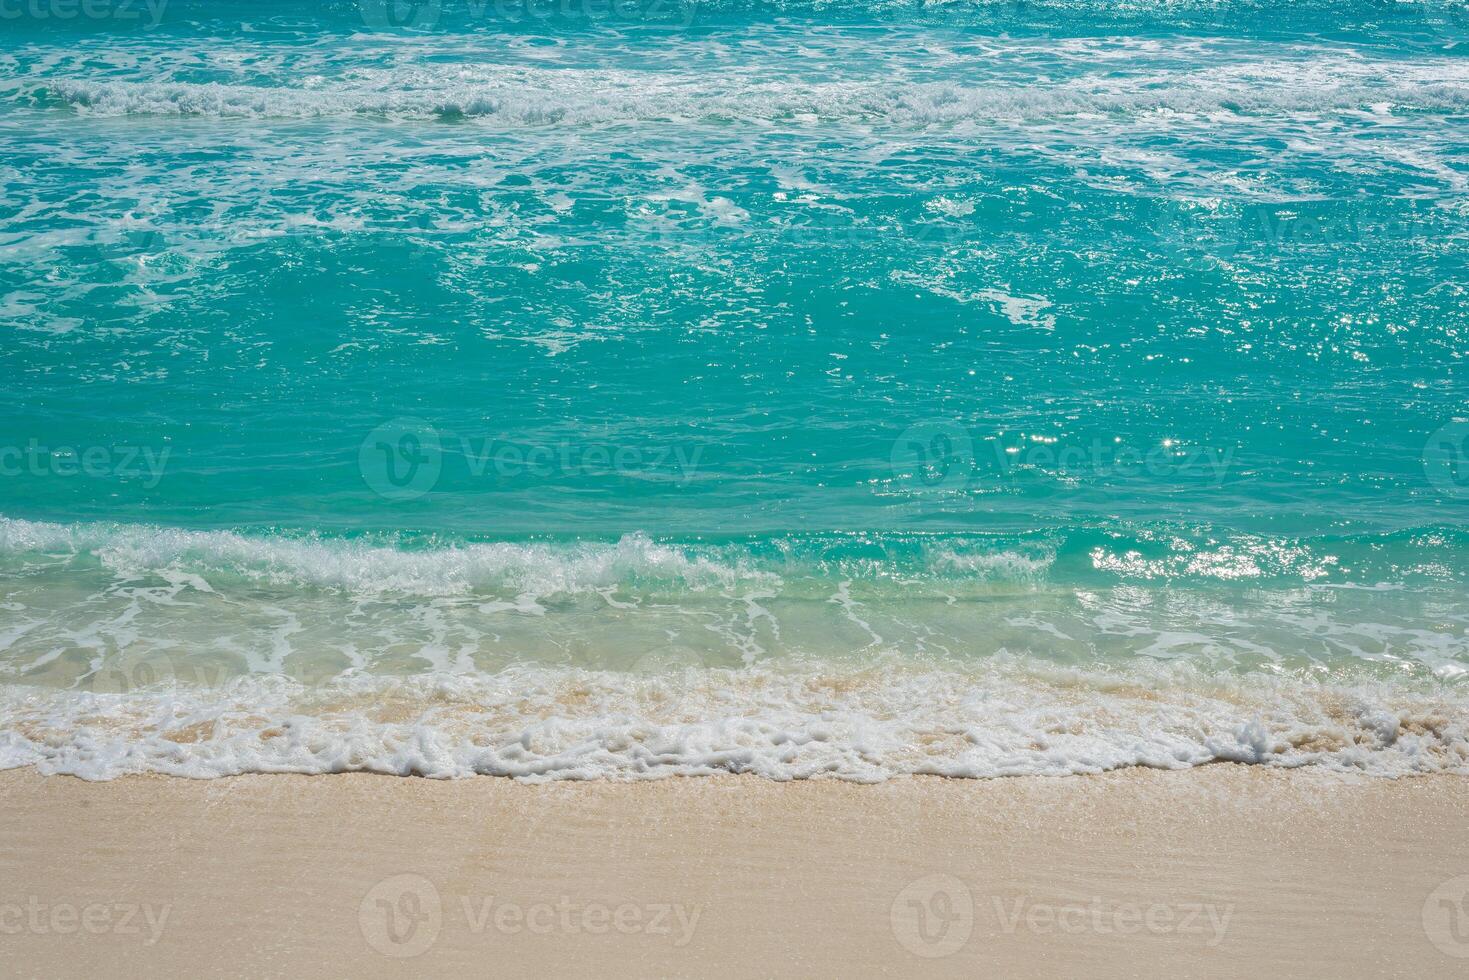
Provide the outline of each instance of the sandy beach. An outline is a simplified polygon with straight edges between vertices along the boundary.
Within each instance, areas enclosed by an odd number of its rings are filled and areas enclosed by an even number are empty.
[[[742,976],[1242,976],[1256,971],[1296,977],[1448,976],[1469,958],[1469,855],[1463,828],[1469,781],[1449,776],[1388,780],[1219,765],[1183,772],[1131,770],[1100,776],[987,780],[901,779],[870,786],[828,781],[780,783],[745,777],[529,785],[496,778],[444,781],[364,775],[252,776],[206,781],[143,776],[96,784],[21,770],[0,774],[8,818],[0,831],[0,956],[12,976]]]

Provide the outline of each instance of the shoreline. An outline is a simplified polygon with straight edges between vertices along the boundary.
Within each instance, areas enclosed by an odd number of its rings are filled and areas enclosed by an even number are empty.
[[[1238,975],[1257,968],[1291,976],[1445,975],[1469,956],[1469,845],[1462,833],[1469,777],[1436,775],[1387,779],[1222,763],[1183,771],[1129,769],[1100,775],[969,780],[905,776],[869,786],[832,780],[785,782],[730,775],[635,782],[523,783],[496,777],[438,780],[368,775],[250,775],[198,781],[142,774],[99,784],[22,769],[0,772],[10,818],[0,833],[0,954],[19,975],[405,976],[450,975],[658,976],[811,974],[873,976]]]

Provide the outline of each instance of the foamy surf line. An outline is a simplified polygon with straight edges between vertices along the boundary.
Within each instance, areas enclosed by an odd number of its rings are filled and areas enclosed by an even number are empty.
[[[283,677],[246,677],[215,687],[170,686],[117,694],[46,690],[17,685],[1,687],[0,769],[33,766],[41,773],[105,780],[133,772],[208,778],[247,773],[375,773],[443,778],[495,775],[525,780],[643,779],[745,772],[776,780],[828,778],[871,783],[910,773],[972,778],[1093,773],[1135,766],[1180,770],[1221,761],[1290,768],[1306,766],[1384,776],[1469,772],[1469,690],[1454,686],[1375,682],[1330,684],[1300,678],[1211,676],[1179,666],[1112,672],[1034,669],[1011,661],[962,671],[885,667],[835,673],[821,668],[694,670],[653,675],[536,667],[478,676],[345,677],[308,687]]]
[[[997,77],[980,86],[963,80],[891,81],[794,79],[772,83],[756,73],[732,73],[726,77],[564,68],[554,70],[501,66],[466,69],[365,69],[311,86],[146,81],[112,78],[53,78],[32,87],[34,94],[86,114],[272,119],[375,117],[411,119],[475,119],[512,126],[741,121],[765,124],[799,120],[906,128],[1059,119],[1090,122],[1109,117],[1151,117],[1160,122],[1201,122],[1363,112],[1380,105],[1429,112],[1459,112],[1469,103],[1469,79],[1458,65],[1388,63],[1333,57],[1307,62],[1273,61],[1178,72],[1158,71],[1127,77],[1087,77],[1046,85]]]
[[[541,594],[597,591],[611,584],[669,582],[694,591],[780,585],[784,578],[858,579],[912,584],[914,577],[1037,584],[1051,576],[1058,564],[1097,572],[1117,581],[1276,581],[1292,586],[1343,579],[1343,565],[1351,565],[1353,583],[1369,587],[1413,581],[1457,586],[1465,580],[1459,565],[1469,549],[1469,533],[1450,526],[1431,526],[1388,532],[1309,537],[1286,537],[1167,522],[1078,523],[1020,532],[806,532],[711,540],[656,537],[639,530],[602,538],[477,540],[395,533],[351,537],[288,531],[202,530],[155,525],[96,522],[58,523],[0,516],[0,575],[21,567],[59,575],[83,574],[92,563],[119,582],[189,575],[201,592],[214,593],[210,579],[294,589],[325,588],[357,593],[396,593],[432,597],[498,588]]]

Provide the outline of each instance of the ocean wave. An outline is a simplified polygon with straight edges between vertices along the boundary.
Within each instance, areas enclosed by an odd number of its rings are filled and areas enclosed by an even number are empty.
[[[334,537],[290,531],[199,530],[138,524],[60,523],[0,517],[0,563],[47,558],[69,564],[89,559],[117,578],[131,579],[168,571],[294,587],[337,589],[351,593],[455,596],[490,588],[545,595],[600,591],[611,585],[668,585],[689,590],[735,591],[747,587],[774,588],[803,579],[889,581],[907,588],[916,578],[953,582],[1208,583],[1380,586],[1398,584],[1454,584],[1464,580],[1463,559],[1469,552],[1469,532],[1452,527],[1347,536],[1290,537],[1168,523],[1081,525],[1012,533],[888,532],[786,534],[719,541],[657,538],[636,530],[611,539],[517,540],[458,540],[402,534]]]
[[[1176,666],[1129,673],[1038,670],[1012,662],[971,670],[923,671],[887,667],[830,674],[819,669],[682,671],[651,674],[537,668],[476,677],[350,678],[311,688],[283,678],[247,678],[213,689],[170,688],[115,694],[42,691],[12,686],[0,688],[7,724],[0,736],[0,769],[25,766],[97,780],[144,772],[203,778],[251,772],[323,773],[360,771],[445,778],[485,774],[525,779],[638,779],[731,772],[782,780],[825,777],[868,782],[909,774],[973,777],[1091,773],[1132,766],[1179,769],[1221,761],[1284,767],[1309,766],[1387,776],[1440,772],[1469,774],[1469,696],[1462,687],[1334,682],[1278,677],[1214,677]]]
[[[282,586],[337,588],[356,593],[397,593],[425,596],[461,595],[478,587],[499,587],[540,595],[589,591],[620,583],[644,581],[675,582],[689,589],[732,588],[742,579],[760,581],[770,574],[661,544],[638,532],[614,542],[575,542],[564,545],[532,542],[459,543],[436,547],[401,548],[370,541],[291,535],[249,535],[231,531],[204,531],[129,525],[65,525],[0,518],[0,555],[44,552],[94,557],[103,568],[122,578],[134,578],[165,570],[224,575]]]
[[[816,661],[859,669],[887,660],[932,664],[979,663],[1017,655],[1055,666],[1184,662],[1217,671],[1366,670],[1380,677],[1452,679],[1469,675],[1469,621],[1461,602],[1469,535],[1442,529],[1340,538],[1286,539],[1187,527],[1078,527],[1017,534],[791,534],[718,541],[659,539],[638,532],[611,539],[475,541],[405,534],[333,537],[295,532],[189,530],[138,525],[59,524],[0,518],[0,577],[6,600],[0,622],[0,678],[77,692],[120,677],[128,690],[152,676],[287,676],[322,681],[359,669],[400,676],[444,672],[480,675],[535,665],[620,670],[632,664],[710,668]]]
[[[1153,117],[1169,122],[1304,113],[1361,112],[1386,105],[1427,112],[1460,112],[1469,106],[1469,70],[1455,63],[1417,65],[1340,58],[1308,61],[1259,62],[1200,70],[1082,78],[1049,85],[995,78],[982,85],[955,81],[768,79],[749,72],[712,77],[681,73],[505,66],[438,68],[356,69],[341,78],[304,86],[82,78],[50,78],[33,87],[37,98],[97,116],[147,115],[290,119],[357,116],[433,120],[476,120],[510,127],[661,122],[842,123],[909,128],[1116,116]]]
[[[281,586],[336,589],[359,594],[392,593],[430,597],[463,595],[481,589],[513,591],[541,596],[597,592],[614,585],[671,586],[693,591],[780,587],[786,577],[885,579],[927,572],[991,581],[1034,582],[1042,579],[1053,558],[1040,542],[919,535],[795,535],[722,543],[657,540],[638,530],[612,540],[480,541],[392,536],[337,538],[297,533],[252,533],[113,524],[61,524],[0,517],[0,559],[44,555],[69,560],[94,559],[103,570],[126,580],[166,571],[232,578]]]

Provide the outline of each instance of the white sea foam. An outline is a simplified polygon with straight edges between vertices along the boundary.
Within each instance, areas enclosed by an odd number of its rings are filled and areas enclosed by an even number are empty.
[[[1179,666],[1125,674],[1048,670],[1003,662],[968,670],[883,667],[835,673],[815,668],[675,671],[656,674],[527,668],[492,675],[397,678],[351,676],[314,688],[283,678],[243,678],[218,687],[164,687],[118,694],[48,691],[16,686],[1,687],[0,768],[36,765],[40,771],[103,779],[140,771],[203,778],[250,772],[373,772],[441,777],[493,774],[528,779],[635,779],[740,771],[779,780],[820,777],[874,782],[905,773],[960,777],[1087,773],[1131,766],[1179,769],[1221,760],[1284,767],[1311,766],[1381,775],[1469,771],[1469,696],[1462,688],[1323,684],[1301,679],[1206,676]]]
[[[980,537],[917,536],[911,558],[859,556],[829,558],[830,550],[841,551],[845,536],[782,540],[761,560],[748,546],[662,542],[639,530],[612,540],[460,542],[424,542],[409,547],[379,539],[356,539],[101,523],[64,524],[0,517],[0,555],[61,562],[89,555],[117,579],[128,580],[151,575],[186,576],[203,591],[210,590],[209,578],[220,574],[283,587],[297,586],[340,589],[351,593],[458,597],[484,588],[538,596],[602,593],[610,586],[667,584],[682,591],[739,593],[780,588],[784,574],[822,576],[848,569],[856,573],[926,573],[982,581],[1039,582],[1055,556],[1039,547],[1016,551],[1002,539],[987,541]]]
[[[528,542],[465,543],[413,550],[360,540],[262,535],[131,525],[88,524],[68,525],[0,517],[0,554],[94,555],[105,569],[122,578],[189,569],[207,586],[208,575],[222,573],[273,584],[339,588],[358,593],[398,593],[427,596],[461,595],[485,586],[538,595],[593,592],[614,584],[643,580],[672,581],[687,589],[734,588],[737,584],[779,581],[774,573],[751,568],[736,558],[729,561],[656,542],[643,533],[631,533],[614,542],[587,541],[564,544]]]
[[[1052,84],[991,78],[985,85],[951,80],[786,78],[777,82],[751,70],[706,74],[511,65],[354,69],[313,86],[58,77],[34,86],[55,98],[93,115],[170,115],[260,118],[309,118],[359,115],[404,118],[476,118],[504,126],[579,125],[627,122],[744,120],[760,123],[822,121],[917,128],[1058,118],[1153,117],[1160,126],[1297,113],[1356,112],[1398,106],[1421,111],[1456,112],[1469,106],[1469,71],[1456,64],[1377,63],[1343,56],[1302,61],[1267,61],[1191,70],[1086,76]]]
[[[1043,580],[1055,560],[1055,552],[1047,551],[1024,552],[1008,549],[988,549],[960,548],[949,545],[940,545],[930,551],[929,562],[934,569],[941,572],[952,572],[982,580],[995,579],[1024,582],[1037,582]]]

